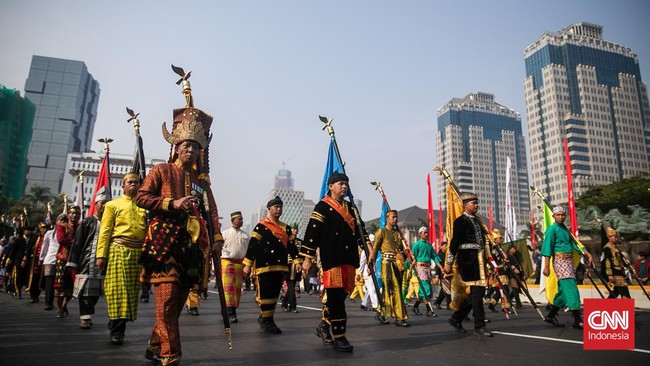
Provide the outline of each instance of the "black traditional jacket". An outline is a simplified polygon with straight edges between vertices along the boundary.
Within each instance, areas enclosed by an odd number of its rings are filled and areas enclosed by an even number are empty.
[[[478,220],[465,212],[453,222],[453,235],[448,250],[449,252],[447,256],[446,263],[455,264],[462,280],[470,286],[486,286],[485,266],[486,260],[485,253],[489,253],[489,249],[486,251],[484,238]]]
[[[339,207],[340,212],[334,207],[326,202],[328,200],[320,200],[311,214],[300,253],[303,257],[316,258],[316,250],[319,249],[321,264],[323,271],[343,265],[351,265],[355,268],[359,267],[359,251],[358,232],[359,228],[354,218],[354,214],[348,202],[344,201]],[[365,232],[360,237],[366,237]]]
[[[291,234],[290,227],[284,223],[277,224],[267,218],[263,218],[255,227],[251,234],[248,249],[242,264],[256,268],[254,273],[258,275],[268,272],[278,271],[285,272],[289,272],[288,262],[288,258],[298,259],[298,252],[294,239]]]

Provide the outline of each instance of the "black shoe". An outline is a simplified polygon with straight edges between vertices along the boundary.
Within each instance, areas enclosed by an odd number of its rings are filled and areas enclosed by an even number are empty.
[[[161,360],[161,358],[151,350],[148,348],[147,347],[145,354],[145,358],[151,361],[158,362],[162,361]]]
[[[260,328],[263,332],[271,334],[279,334],[283,333],[281,331],[274,322],[274,321],[272,317],[267,317],[263,318],[262,317],[258,318],[258,320],[259,325],[260,323]]]
[[[583,329],[583,323],[581,322],[574,322],[572,326],[575,329]]]
[[[486,319],[485,318],[484,323],[486,323],[486,324],[491,322],[490,319]]]
[[[419,307],[415,307],[414,305],[413,310],[414,314],[419,316],[422,315],[419,309]]]
[[[523,305],[521,304],[517,304],[516,307],[516,309],[522,309],[523,307]]]
[[[483,327],[479,328],[475,328],[474,330],[474,334],[489,337],[493,337],[493,335],[486,327]]]
[[[327,345],[332,345],[334,341],[330,333],[329,328],[328,326],[324,326],[322,323],[315,329],[315,333],[320,339],[321,337],[322,342]]]
[[[141,297],[141,302],[146,303],[150,302],[149,301],[149,298],[147,297]]]
[[[238,322],[238,318],[235,316],[231,316],[229,319],[230,323],[236,323]]]
[[[110,343],[113,345],[122,345],[124,341],[124,336],[120,335],[115,335],[110,337]]]
[[[61,318],[65,317],[65,313],[61,310],[60,310],[58,311],[57,312],[56,318],[57,316],[57,318]]]
[[[497,312],[497,311],[494,304],[489,304],[488,307],[489,308],[491,312]]]
[[[337,338],[334,339],[334,345],[338,351],[345,352],[351,352],[353,351],[353,347],[348,341],[344,335],[343,337]]]
[[[39,299],[37,298],[32,298],[30,301],[30,303],[35,303],[39,302]]]
[[[430,310],[427,310],[426,316],[431,317],[438,317],[438,315],[434,312]]]
[[[404,320],[396,320],[394,324],[397,326],[405,327],[409,327],[409,323],[408,323]]]
[[[184,305],[184,309],[189,315],[191,312],[190,308],[186,305]]]
[[[442,309],[441,304],[436,304],[436,309],[441,310]]]
[[[197,307],[193,307],[189,309],[189,313],[193,316],[199,316],[198,308]]]
[[[281,307],[284,312],[288,312],[289,311],[288,307],[284,306]]]
[[[367,311],[368,309],[369,308],[363,305],[360,305],[360,309],[363,309],[361,310]]]
[[[382,324],[389,324],[388,320],[383,316],[380,315],[380,313],[376,313],[374,316],[374,319],[378,321]]]
[[[299,313],[300,312],[296,309],[291,310],[295,313]]]
[[[555,327],[564,327],[564,324],[559,323],[559,322],[556,317],[548,317],[544,318],[544,321],[554,326]]]
[[[44,309],[44,310],[49,311],[54,309],[54,307],[50,305],[47,305]]]
[[[452,318],[450,318],[449,317],[448,322],[457,332],[462,333],[466,333],[466,330],[463,328],[461,323]]]

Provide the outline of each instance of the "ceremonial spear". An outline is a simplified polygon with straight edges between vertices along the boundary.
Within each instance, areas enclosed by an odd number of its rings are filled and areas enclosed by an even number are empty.
[[[351,189],[348,189],[348,194],[350,201],[350,207],[352,208],[355,218],[356,224],[359,230],[355,230],[355,236],[357,236],[358,243],[364,252],[368,261],[368,265],[367,266],[370,273],[378,300],[379,309],[384,309],[382,297],[379,288],[374,267],[369,261],[370,257],[369,249],[366,244],[369,240],[365,231],[365,226],[360,216],[358,208],[354,202],[354,198],[351,192]],[[332,121],[334,120],[319,115],[319,119],[325,124],[322,130],[326,129],[333,143],[337,161],[339,162],[342,170],[342,173],[345,174],[345,166],[341,157],[340,151],[336,140],[334,128],[332,126]]]
[[[198,208],[206,224],[211,249],[214,245],[214,231],[219,228],[214,228],[209,213],[210,212],[207,194],[210,183],[207,168],[208,168],[207,157],[205,155],[205,167],[197,163],[199,180],[204,195],[203,200],[204,206]],[[224,288],[222,280],[220,261],[215,259],[214,263],[215,269],[215,281],[217,286],[225,332],[229,350],[232,350],[232,335],[230,322],[227,310]],[[182,94],[184,94],[186,99],[186,108],[194,108],[194,101],[191,92],[191,86],[189,80],[192,71],[186,73],[183,68],[171,65],[173,71],[181,77],[176,83],[178,85],[182,84]],[[208,155],[208,146],[204,146],[202,153]],[[212,135],[210,133],[207,140],[211,140]]]
[[[508,265],[503,266],[508,270],[512,272],[513,276],[524,293],[529,300],[531,304],[544,321],[545,317],[530,294],[526,286]],[[479,216],[477,214],[475,217],[479,223],[482,232],[490,244],[490,247],[495,249],[499,255],[505,260],[507,257],[500,246],[494,244],[491,236],[487,231],[486,227]],[[439,172],[444,177],[459,196],[461,194],[460,190],[444,167],[443,165],[439,167],[436,167],[432,170]],[[496,271],[496,263],[490,262]]]

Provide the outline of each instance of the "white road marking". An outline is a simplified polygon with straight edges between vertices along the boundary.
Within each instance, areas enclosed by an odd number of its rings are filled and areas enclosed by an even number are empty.
[[[583,341],[578,341],[561,339],[546,337],[530,335],[513,333],[497,331],[492,331],[492,333],[510,336],[528,338],[544,340],[551,341],[567,343],[583,345]],[[650,350],[640,349],[632,349],[631,351],[650,354]]]

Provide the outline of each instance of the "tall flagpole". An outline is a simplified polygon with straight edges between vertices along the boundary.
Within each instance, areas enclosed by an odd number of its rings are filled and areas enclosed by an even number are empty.
[[[377,295],[379,308],[383,310],[384,308],[383,299],[380,292],[378,282],[375,273],[375,269],[370,260],[370,255],[368,245],[369,239],[366,235],[365,230],[365,226],[361,218],[359,210],[354,201],[354,198],[349,188],[348,195],[350,199],[350,206],[354,212],[355,220],[359,230],[355,230],[359,244],[366,255],[368,262],[368,266],[375,289]],[[337,161],[340,163],[342,173],[345,174],[345,165],[342,160],[339,148],[336,140],[334,128],[332,126],[332,119],[321,116],[320,115],[319,118],[324,124],[323,130],[327,130],[333,144]]]

